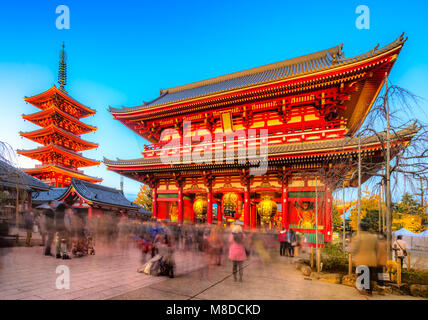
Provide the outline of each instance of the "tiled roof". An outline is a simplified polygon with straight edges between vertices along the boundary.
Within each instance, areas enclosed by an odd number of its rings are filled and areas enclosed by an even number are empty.
[[[107,187],[100,185],[91,183],[81,180],[76,179],[72,179],[71,186],[73,186],[78,193],[84,198],[91,201],[117,206],[133,208],[138,210],[140,207],[126,199],[126,198],[121,191],[116,189]]]
[[[71,188],[74,188],[79,195],[86,200],[108,205],[124,207],[139,210],[141,207],[129,201],[120,190],[96,184],[73,178],[68,188],[53,188],[49,191],[41,192],[33,195],[33,202],[47,202],[51,200],[62,200],[64,196],[68,193]]]
[[[288,155],[297,154],[303,156],[307,153],[308,154],[324,150],[341,149],[354,149],[358,147],[358,137],[346,137],[341,139],[323,140],[312,142],[292,143],[269,146],[268,151],[269,158],[276,155],[286,156]],[[140,166],[161,165],[163,161],[158,157],[151,158],[143,158],[127,160],[123,160],[119,159],[115,161],[104,158],[103,162],[108,166],[116,166],[125,168],[127,167]],[[391,134],[391,139],[394,140],[413,137],[419,129],[415,124],[413,124],[406,128]],[[368,146],[372,144],[379,144],[378,136],[385,140],[386,132],[382,132],[377,135],[367,136],[361,137],[361,146]],[[238,154],[235,149],[235,159],[239,159]],[[257,152],[252,154],[260,154],[259,149]]]
[[[294,76],[308,74],[327,69],[337,67],[369,58],[378,55],[398,46],[403,44],[406,40],[402,34],[397,40],[378,50],[378,46],[366,53],[352,58],[345,58],[342,49],[342,44],[335,47],[307,55],[259,67],[225,75],[181,86],[160,90],[160,95],[155,99],[142,105],[134,107],[110,108],[110,112],[115,113],[124,113],[138,110],[153,106],[159,106],[174,102],[179,102],[194,98],[253,86],[294,77]]]
[[[14,188],[18,185],[19,188],[28,190],[32,189],[39,190],[49,190],[49,186],[38,179],[29,175],[9,164],[4,161],[0,160],[0,185],[2,186]]]
[[[46,202],[59,199],[65,194],[68,189],[69,188],[52,188],[52,189],[48,191],[44,191],[33,193],[32,198],[33,203],[39,204],[38,203]]]

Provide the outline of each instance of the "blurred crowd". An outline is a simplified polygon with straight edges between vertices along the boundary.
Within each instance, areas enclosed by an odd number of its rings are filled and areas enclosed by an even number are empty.
[[[32,234],[37,231],[40,235],[45,255],[65,259],[95,254],[95,244],[118,247],[126,253],[130,246],[137,247],[141,254],[141,266],[137,271],[148,274],[174,277],[176,272],[175,252],[186,255],[191,263],[193,256],[202,260],[204,267],[200,268],[201,278],[207,278],[210,268],[223,265],[229,259],[232,263],[232,273],[235,281],[243,281],[244,262],[251,256],[255,256],[264,263],[269,263],[278,256],[293,257],[312,245],[307,243],[304,235],[291,229],[274,230],[266,227],[253,230],[244,230],[239,224],[233,224],[226,227],[206,224],[188,224],[180,225],[130,219],[124,215],[108,214],[98,215],[88,218],[87,211],[70,207],[66,204],[52,201],[26,213],[23,220],[26,233],[25,246],[32,246]],[[373,288],[373,282],[379,274],[384,273],[387,262],[387,245],[384,235],[369,233],[366,225],[362,222],[359,232],[354,234],[348,242],[347,250],[352,254],[354,266],[368,266],[370,275],[370,286],[359,290],[361,293],[370,295]],[[402,268],[407,253],[407,245],[400,236],[391,243],[394,256]],[[7,235],[6,224],[1,224],[0,232]]]

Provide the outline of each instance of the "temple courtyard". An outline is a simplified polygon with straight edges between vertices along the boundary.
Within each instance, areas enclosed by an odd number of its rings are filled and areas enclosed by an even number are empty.
[[[190,252],[176,252],[176,278],[156,277],[136,272],[141,265],[141,252],[131,244],[127,248],[109,245],[97,245],[96,255],[68,260],[63,260],[42,256],[43,248],[39,246],[29,247],[17,247],[5,250],[1,248],[0,265],[0,300],[14,299],[83,300],[126,299],[161,300],[212,299],[230,300],[235,299],[248,299],[252,300],[275,299],[297,300],[306,299],[346,300],[351,299],[357,300],[374,299],[388,300],[393,299],[419,299],[411,296],[383,295],[374,294],[371,298],[360,295],[354,288],[320,281],[304,277],[293,265],[293,258],[279,256],[268,263],[263,263],[258,257],[253,257],[244,263],[244,278],[242,283],[233,281],[231,262],[226,260],[222,266],[208,265],[208,259]],[[70,289],[57,289],[55,285],[60,274],[55,273],[60,265],[68,266],[70,271]]]

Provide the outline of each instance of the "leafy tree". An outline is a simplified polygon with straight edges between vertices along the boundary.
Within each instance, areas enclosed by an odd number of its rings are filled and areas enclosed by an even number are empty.
[[[392,231],[394,232],[404,227],[408,230],[417,233],[424,231],[425,229],[423,222],[426,215],[423,208],[414,200],[412,195],[405,193],[403,196],[401,201],[393,205],[393,210]],[[361,200],[361,221],[367,223],[370,232],[377,232],[379,229],[379,195],[375,194],[370,194],[367,190],[363,191],[364,195]],[[352,202],[351,209],[351,221],[350,223],[353,230],[357,230],[358,218],[358,201],[356,200]],[[384,209],[385,207],[383,200],[381,204]]]
[[[405,193],[402,197],[401,201],[393,205],[393,229],[396,230],[403,228],[403,227],[412,232],[417,233],[424,231],[426,228],[424,221],[427,215],[426,213],[426,209],[414,200],[412,195]]]
[[[422,206],[413,199],[413,196],[408,193],[405,193],[402,197],[401,201],[393,205],[393,211],[396,212],[400,214],[417,215],[423,215],[425,210]]]
[[[369,230],[373,232],[377,232],[379,227],[378,223],[379,215],[379,195],[375,194],[370,194],[370,192],[366,190],[363,190],[364,195],[361,199],[361,214],[360,218],[361,222],[367,223]],[[356,200],[351,202],[351,214],[350,219],[351,219],[350,223],[352,230],[357,230],[358,220],[358,201]],[[383,207],[384,205],[383,201],[382,203]]]
[[[135,201],[133,202],[136,204],[151,212],[152,210],[153,196],[152,189],[146,185],[142,185]]]
[[[363,219],[360,220],[365,223],[369,226],[369,232],[378,232],[379,230],[379,210],[367,210],[365,215]]]
[[[333,230],[337,232],[338,231],[342,231],[343,227],[343,219],[338,210],[336,205],[333,206],[332,214],[332,218]]]

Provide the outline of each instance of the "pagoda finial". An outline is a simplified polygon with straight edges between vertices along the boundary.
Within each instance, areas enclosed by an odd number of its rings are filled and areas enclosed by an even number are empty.
[[[65,46],[63,41],[61,52],[60,50],[60,58],[58,76],[58,82],[60,86],[60,90],[65,91],[65,87],[67,78],[67,70],[66,59]]]

